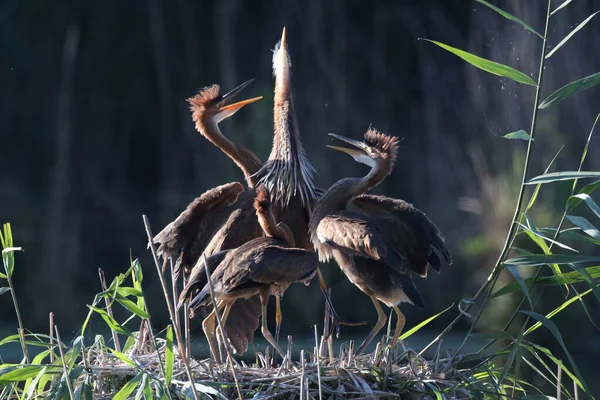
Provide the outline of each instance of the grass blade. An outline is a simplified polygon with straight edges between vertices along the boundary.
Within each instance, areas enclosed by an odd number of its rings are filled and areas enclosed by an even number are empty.
[[[581,200],[585,202],[593,213],[599,218],[600,218],[600,208],[589,195],[584,193],[581,193],[570,197],[572,198],[576,198]]]
[[[137,375],[123,386],[119,392],[114,395],[113,400],[126,400],[129,396],[135,389],[138,385],[142,378],[143,373],[140,373]]]
[[[530,296],[529,292],[529,288],[525,282],[525,281],[519,272],[518,267],[517,267],[513,265],[506,265],[507,268],[511,273],[515,279],[517,284],[518,284],[528,300],[531,309],[533,309],[533,303]]]
[[[551,16],[552,15],[561,9],[567,6],[573,0],[566,0],[554,10],[551,12]]]
[[[567,215],[566,218],[572,223],[578,227],[582,230],[588,235],[596,240],[600,240],[600,231],[586,219],[583,217]]]
[[[556,91],[550,95],[539,104],[538,108],[543,109],[547,108],[556,103],[566,98],[579,91],[587,89],[600,83],[600,72],[588,76],[572,82],[564,86]]]
[[[589,195],[594,191],[596,190],[596,188],[600,186],[600,180],[599,180],[585,186],[580,190],[578,194],[582,194]],[[567,204],[567,212],[568,212],[577,207],[583,200],[581,198],[574,196],[572,196],[568,199]]]
[[[5,368],[0,369],[0,386],[10,382],[18,382],[25,381],[31,378],[35,378],[41,370],[46,367],[42,365],[30,365],[22,367],[18,366],[12,366]]]
[[[476,67],[487,72],[500,76],[506,77],[520,83],[534,86],[538,86],[530,77],[522,72],[505,65],[482,58],[467,52],[433,40],[423,39],[435,44],[444,49],[456,55]]]
[[[521,130],[514,132],[504,135],[503,138],[510,139],[519,139],[529,141],[529,140],[533,140],[529,134],[525,131],[524,130]]]
[[[526,210],[529,210],[534,204],[536,200],[540,190],[542,184],[538,184],[536,187],[528,204]],[[558,156],[561,152],[564,147],[563,145],[557,152],[546,168],[543,174],[547,174],[551,167],[554,163]]]
[[[452,308],[454,306],[454,302],[453,304],[444,310],[437,314],[423,321],[417,325],[401,335],[399,338],[400,340],[404,340],[409,337],[413,334],[418,331],[436,318]]]
[[[531,32],[535,34],[542,39],[544,37],[537,32],[530,26],[520,19],[505,11],[483,0],[475,0],[478,2],[485,5],[490,8],[492,9],[504,17],[520,24],[525,28]]]
[[[548,264],[562,264],[588,262],[600,262],[600,256],[583,255],[575,254],[554,254],[550,255],[540,254],[533,254],[529,255],[526,255],[515,257],[504,262],[505,265],[511,264],[518,266],[536,266]]]
[[[561,273],[563,274],[538,278],[535,282],[536,285],[551,286],[565,285],[579,283],[585,281],[585,279],[580,271],[585,270],[585,274],[594,279],[600,278],[600,266],[593,266],[595,267],[581,268],[573,272]],[[521,288],[517,282],[513,282],[503,287],[498,290],[491,296],[492,298],[501,296],[510,293],[518,292]],[[529,287],[533,282],[533,277],[524,279],[525,284]]]
[[[566,372],[576,383],[579,387],[587,393],[591,393],[588,388],[579,371],[577,366],[565,345],[561,335],[556,325],[549,319],[544,316],[532,311],[522,310],[520,312],[530,316],[538,321],[551,332],[564,351],[573,369],[574,374],[569,371],[560,360],[559,360],[552,354],[550,350],[541,347],[533,343],[529,344],[542,351]]]
[[[114,330],[120,333],[128,336],[132,336],[131,332],[126,328],[121,325],[104,310],[88,305],[89,308],[94,311],[101,315],[101,316],[109,327]]]
[[[174,360],[173,343],[173,329],[172,325],[169,325],[166,334],[165,362],[165,366],[166,372],[165,380],[167,387],[170,386],[173,375]]]
[[[526,183],[528,185],[542,183],[549,183],[568,180],[580,179],[589,178],[593,178],[600,179],[600,171],[564,171],[560,172],[554,172],[541,175],[533,178]]]
[[[11,290],[10,289],[9,287],[8,287],[0,287],[0,295],[1,295]]]
[[[589,16],[588,18],[581,23],[562,40],[554,49],[547,54],[545,58],[548,59],[559,49],[574,35],[588,23],[596,14],[600,13],[600,11],[597,11]]]

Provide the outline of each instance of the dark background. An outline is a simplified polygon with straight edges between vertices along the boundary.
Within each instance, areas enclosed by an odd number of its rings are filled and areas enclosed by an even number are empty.
[[[50,310],[65,333],[76,333],[98,288],[97,269],[103,267],[109,280],[127,269],[130,253],[143,262],[149,307],[157,328],[168,322],[140,215],[147,213],[157,233],[197,195],[219,184],[243,179],[241,173],[230,160],[195,131],[185,99],[204,86],[218,82],[226,91],[251,78],[257,78],[242,96],[265,96],[220,126],[227,137],[267,159],[272,141],[272,99],[271,52],[285,25],[292,59],[296,107],[304,145],[318,174],[315,184],[324,188],[343,177],[367,172],[364,167],[326,148],[328,131],[359,138],[369,125],[403,138],[395,171],[375,192],[408,200],[427,213],[444,234],[456,261],[453,266],[416,283],[428,302],[424,311],[405,306],[409,327],[474,293],[490,272],[503,243],[516,200],[526,143],[502,139],[503,134],[530,127],[534,88],[479,71],[436,46],[417,38],[431,38],[517,68],[536,79],[541,42],[536,36],[474,1],[299,1],[281,2],[226,0],[215,2],[185,0],[109,1],[98,2],[2,0],[0,6],[0,222],[11,221],[16,244],[26,250],[18,256],[14,280],[26,328],[45,332]],[[585,140],[600,109],[600,89],[593,88],[540,112],[530,175],[540,174],[560,147],[564,145],[555,168],[576,170]],[[564,84],[600,70],[600,21],[593,20],[548,61],[542,91],[542,99]],[[311,325],[322,322],[323,299],[314,285],[294,287],[285,296],[283,334],[311,337]],[[600,353],[599,335],[577,304],[555,318],[576,358],[588,366]],[[376,320],[372,304],[333,265],[324,268],[340,314],[349,320]],[[556,44],[599,6],[596,0],[578,0],[553,16],[548,43]],[[565,200],[565,186],[546,185],[531,215],[538,226],[556,226]],[[543,33],[545,2],[505,0],[496,3]],[[506,296],[492,303],[479,328],[500,328],[518,299]],[[0,297],[0,323],[12,334],[15,319],[9,295]],[[547,312],[564,300],[559,289],[546,291],[537,311]],[[600,169],[600,143],[594,138],[584,170]],[[453,311],[435,321],[421,336],[423,341],[432,337],[455,315]],[[557,348],[550,334],[539,329],[536,339],[543,345]],[[359,339],[367,330],[344,328],[341,334]],[[587,300],[591,315],[598,321],[598,303]],[[204,351],[204,341],[199,331],[195,340]],[[458,340],[468,323],[458,326]],[[445,343],[455,349],[459,342]]]

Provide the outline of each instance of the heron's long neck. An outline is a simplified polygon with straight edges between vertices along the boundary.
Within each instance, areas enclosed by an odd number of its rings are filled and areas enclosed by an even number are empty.
[[[293,235],[291,231],[287,225],[277,224],[274,217],[272,213],[263,210],[262,212],[257,212],[258,221],[265,234],[265,236],[284,241],[289,247],[295,247],[295,241]]]
[[[243,148],[239,148],[223,135],[218,126],[219,125],[212,120],[207,121],[199,120],[196,123],[196,127],[199,132],[212,143],[223,151],[227,156],[231,158],[242,171],[249,187],[254,187],[256,183],[256,179],[253,175],[257,172],[261,164],[257,156],[249,150]]]
[[[313,212],[309,226],[309,229],[312,233],[316,228],[319,221],[327,215],[338,212],[345,209],[347,202],[354,197],[363,194],[383,181],[383,180],[389,173],[391,169],[378,164],[365,176],[361,178],[344,178],[333,184],[321,198],[313,210]]]
[[[303,205],[310,206],[316,198],[312,175],[314,170],[308,161],[300,139],[300,134],[295,114],[289,78],[281,75],[289,74],[289,70],[277,73],[276,78],[274,105],[274,135],[272,151],[267,162],[261,171],[261,179],[270,191],[274,200],[283,205],[287,205],[293,196],[299,195]]]

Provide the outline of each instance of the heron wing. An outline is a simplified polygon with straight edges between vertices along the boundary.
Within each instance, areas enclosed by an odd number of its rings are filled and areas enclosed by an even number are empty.
[[[179,300],[178,309],[188,298],[192,299],[197,293],[200,290],[207,284],[206,270],[206,266],[208,266],[208,270],[211,276],[224,259],[226,255],[231,251],[229,250],[225,250],[216,253],[206,258],[206,264],[201,257],[192,269],[186,284],[179,296]]]
[[[240,195],[244,190],[243,184],[237,182],[233,182],[208,190],[190,203],[180,215],[153,238],[153,242],[158,245],[158,255],[164,258],[170,258],[177,261],[177,267],[179,267],[182,258],[192,259],[195,257],[185,257],[185,253],[192,250],[191,247],[202,247],[202,251],[205,246],[192,246],[193,241],[195,240],[199,232],[215,212],[226,208],[235,203]]]
[[[310,279],[315,273],[319,262],[316,253],[302,249],[294,248],[288,248],[277,246],[268,246],[246,254],[245,257],[238,259],[234,268],[230,268],[223,278],[223,282],[224,292],[230,292],[238,288],[264,284],[285,283],[301,282]]]
[[[426,273],[427,264],[432,266],[437,272],[440,268],[440,260],[434,249],[440,253],[448,265],[452,264],[452,258],[446,246],[443,238],[439,230],[435,225],[423,212],[412,205],[402,200],[383,196],[367,195],[361,195],[352,199],[352,203],[360,209],[372,220],[376,220],[379,227],[387,233],[392,249],[405,257],[408,261],[407,267],[420,274]]]
[[[322,219],[317,228],[317,237],[321,242],[350,254],[380,260],[386,257],[388,250],[386,242],[377,227],[367,220],[340,215],[330,215]]]

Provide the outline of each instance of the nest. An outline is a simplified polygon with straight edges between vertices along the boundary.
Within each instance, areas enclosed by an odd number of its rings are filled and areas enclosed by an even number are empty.
[[[444,391],[444,397],[456,399],[473,397],[465,384],[469,380],[455,369],[451,358],[441,359],[438,354],[430,362],[403,346],[393,349],[383,341],[377,344],[375,351],[369,355],[353,356],[353,342],[343,344],[340,348],[340,357],[330,358],[315,354],[324,352],[324,346],[309,353],[302,350],[297,360],[291,360],[291,343],[289,339],[287,356],[282,360],[279,356],[274,359],[268,352],[256,353],[255,362],[249,364],[234,359],[225,363],[217,363],[210,359],[200,360],[188,359],[199,398],[239,399],[239,393],[245,399],[394,399],[403,398],[434,399]],[[94,399],[109,399],[142,370],[155,381],[165,382],[159,359],[165,361],[166,340],[156,339],[158,351],[149,340],[144,346],[135,346],[126,352],[127,360],[101,348],[91,349],[88,355],[88,365],[94,377]],[[193,398],[184,361],[174,345],[173,375],[169,389],[174,398]],[[131,396],[135,398],[135,390]]]

